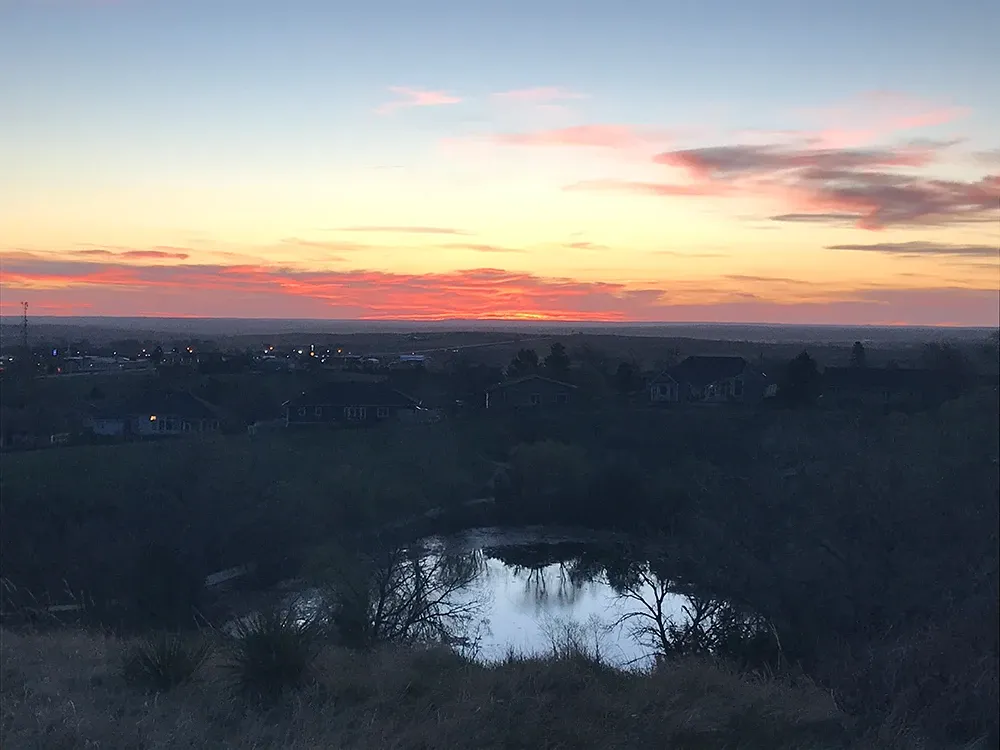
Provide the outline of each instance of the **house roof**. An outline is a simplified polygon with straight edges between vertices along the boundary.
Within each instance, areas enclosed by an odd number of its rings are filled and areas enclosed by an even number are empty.
[[[940,380],[937,374],[932,370],[909,368],[843,367],[826,367],[822,373],[823,382],[828,387],[865,389],[928,388],[935,386]]]
[[[211,405],[186,391],[163,391],[161,392],[150,392],[138,395],[117,406],[102,405],[91,408],[91,416],[96,419],[123,419],[131,415],[166,415],[189,419],[217,419],[217,413]]]
[[[537,374],[530,374],[528,375],[498,383],[490,387],[488,390],[491,391],[521,384],[532,381],[541,381],[567,388],[576,389],[575,385],[550,378]]]
[[[129,402],[127,408],[127,414],[147,414],[168,415],[191,419],[213,419],[217,417],[215,410],[208,403],[186,391],[167,391],[139,396]]]
[[[696,386],[705,386],[719,381],[737,376],[744,372],[748,363],[743,357],[727,356],[689,356],[680,363],[668,369],[656,379],[655,383],[667,376],[679,383],[685,383]]]
[[[419,405],[417,400],[381,382],[340,381],[326,383],[304,392],[286,402],[284,406],[380,406],[413,407]]]

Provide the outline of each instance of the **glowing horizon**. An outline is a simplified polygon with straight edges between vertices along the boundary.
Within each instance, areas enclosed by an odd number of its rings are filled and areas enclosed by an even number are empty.
[[[644,22],[558,0],[533,13],[518,0],[505,13],[443,1],[424,8],[388,0],[335,17],[323,3],[301,0],[277,28],[267,3],[252,0],[228,10],[190,1],[17,0],[0,14],[0,66],[15,73],[0,84],[3,100],[14,104],[0,121],[0,228],[0,315],[18,314],[23,299],[37,315],[432,321],[697,322],[1000,326],[1000,113],[985,63],[997,58],[987,23],[963,27],[958,7],[907,7],[907,35],[894,34],[896,0],[863,17],[849,7],[828,10],[824,34],[784,16],[781,0],[769,0],[752,12],[727,3],[731,29],[695,15],[673,25],[666,48],[652,46],[669,12],[641,1]],[[841,59],[839,68],[821,64],[880,31],[886,63]],[[682,56],[692,60],[685,78],[648,72]],[[509,40],[520,40],[525,56],[511,60]],[[717,41],[710,54],[696,40],[711,32]],[[760,37],[752,49],[741,41],[749,28]],[[919,61],[938,59],[933,77]],[[571,52],[590,41],[587,60]],[[963,50],[948,46],[961,31]]]

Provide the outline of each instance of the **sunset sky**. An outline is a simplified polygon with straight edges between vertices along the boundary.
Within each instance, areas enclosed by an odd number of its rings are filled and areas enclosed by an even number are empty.
[[[368,0],[0,0],[0,313],[16,313],[23,299],[37,315],[441,319],[445,318],[979,325],[1000,324],[1000,3],[975,0],[720,1],[628,0]]]

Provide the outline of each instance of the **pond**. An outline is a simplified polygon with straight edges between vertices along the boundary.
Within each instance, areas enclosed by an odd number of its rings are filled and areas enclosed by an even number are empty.
[[[642,668],[650,665],[665,641],[690,640],[693,636],[701,647],[709,641],[720,603],[698,599],[653,570],[654,566],[628,553],[627,538],[546,528],[516,530],[476,529],[449,536],[426,538],[395,554],[394,562],[373,575],[390,585],[364,583],[367,597],[373,589],[403,592],[383,607],[366,600],[367,611],[384,613],[382,628],[390,636],[399,637],[407,627],[420,628],[425,636],[447,639],[477,659],[494,662],[513,654],[528,656],[549,655],[555,649],[578,648],[620,668]],[[322,602],[316,592],[308,592],[305,599],[315,605]],[[415,599],[427,604],[417,612],[411,607]]]

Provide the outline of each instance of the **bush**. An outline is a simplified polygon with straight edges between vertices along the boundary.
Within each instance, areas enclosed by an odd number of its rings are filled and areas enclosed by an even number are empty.
[[[144,686],[160,691],[165,691],[190,681],[209,656],[209,645],[202,641],[195,641],[175,634],[163,633],[141,639],[126,649],[123,669],[125,680],[131,684]]]
[[[319,650],[323,629],[318,619],[302,616],[292,607],[271,609],[251,615],[237,622],[233,629],[229,645],[230,660],[227,666],[233,674],[237,685],[243,692],[260,699],[274,698],[286,690],[299,687],[307,681]]]

